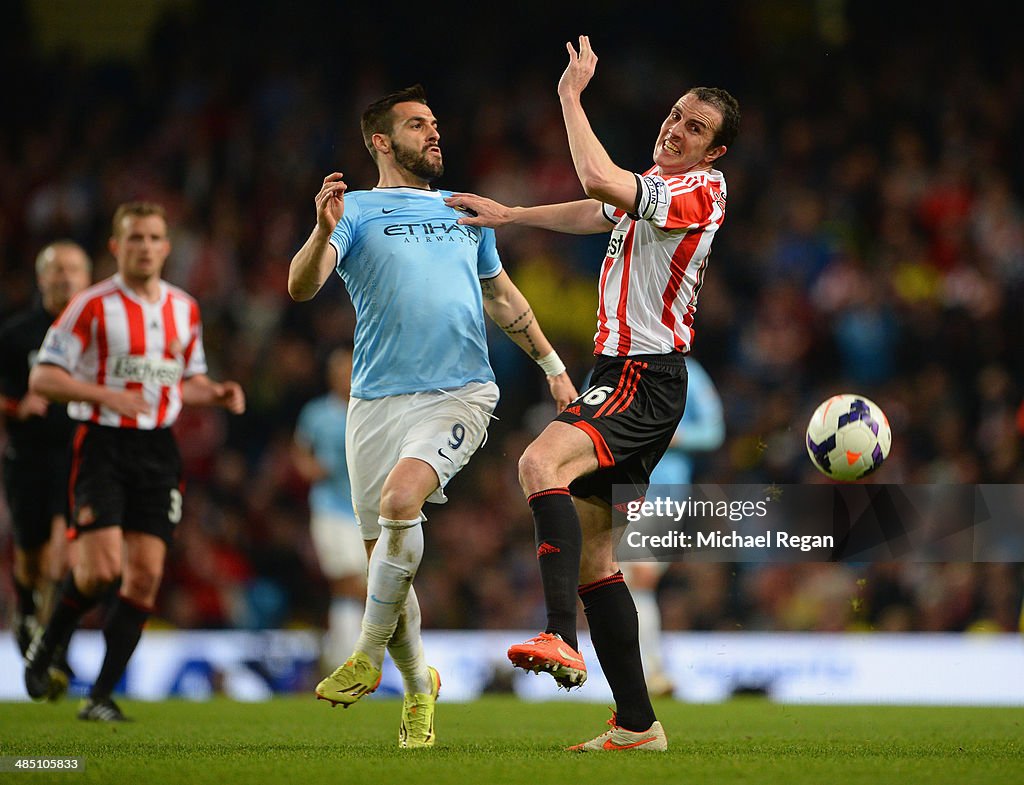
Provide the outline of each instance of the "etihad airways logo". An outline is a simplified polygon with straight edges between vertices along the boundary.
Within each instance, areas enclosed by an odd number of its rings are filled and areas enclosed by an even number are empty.
[[[401,237],[407,242],[413,243],[452,242],[478,244],[480,239],[479,230],[474,227],[463,226],[454,222],[438,221],[431,221],[419,223],[399,223],[387,225],[384,229],[385,236]]]

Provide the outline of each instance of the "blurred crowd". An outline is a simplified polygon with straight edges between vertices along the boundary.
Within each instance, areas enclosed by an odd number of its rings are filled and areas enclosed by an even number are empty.
[[[10,76],[0,137],[0,318],[25,306],[33,297],[35,252],[56,237],[74,238],[93,254],[99,279],[113,271],[105,246],[114,206],[135,197],[167,206],[174,248],[166,275],[200,300],[212,375],[242,382],[250,407],[241,419],[206,410],[186,411],[177,428],[186,464],[186,502],[157,615],[172,626],[219,628],[323,626],[328,594],[310,545],[305,485],[293,467],[289,450],[298,409],[324,388],[322,362],[331,349],[352,340],[353,311],[337,279],[311,303],[293,304],[286,293],[287,264],[314,221],[313,197],[326,173],[342,170],[351,189],[370,188],[377,178],[357,128],[365,104],[394,88],[421,81],[439,120],[447,172],[437,185],[521,205],[580,198],[554,90],[567,38],[588,31],[601,58],[595,83],[583,97],[595,128],[620,166],[644,170],[663,113],[689,85],[723,85],[739,98],[743,115],[739,140],[720,163],[729,183],[728,212],[698,304],[694,350],[721,392],[727,424],[726,444],[697,464],[696,480],[721,483],[822,481],[806,457],[803,428],[818,402],[836,392],[857,391],[880,403],[893,426],[894,449],[877,480],[889,483],[1023,483],[1024,477],[1024,113],[1024,55],[1008,33],[958,18],[955,42],[941,12],[924,21],[894,11],[885,30],[858,3],[748,3],[713,5],[720,22],[712,32],[677,33],[677,46],[597,2],[584,32],[566,10],[551,9],[550,26],[536,31],[521,19],[487,46],[462,15],[385,31],[369,11],[310,3],[300,15],[268,5],[243,34],[236,29],[241,3],[170,3],[134,60],[85,59],[72,48],[43,52],[35,43],[26,6],[6,3],[0,31],[0,64]],[[676,564],[659,587],[666,628],[726,630],[1016,630],[1024,576],[1019,564]],[[426,556],[416,581],[426,628],[536,628],[543,616],[531,518],[516,481],[516,458],[553,413],[541,372],[497,332],[490,345],[502,398],[488,444],[449,486],[449,505],[428,508]],[[572,238],[531,230],[498,230],[501,256],[579,384],[589,367],[604,237]],[[10,530],[0,505],[0,572],[9,573]],[[0,582],[0,621],[10,604],[7,580]]]

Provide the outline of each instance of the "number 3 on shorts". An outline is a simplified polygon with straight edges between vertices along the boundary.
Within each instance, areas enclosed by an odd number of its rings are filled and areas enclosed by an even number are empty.
[[[181,492],[177,489],[170,489],[170,503],[168,511],[168,518],[169,522],[175,525],[179,523],[182,517],[182,512],[183,498]]]

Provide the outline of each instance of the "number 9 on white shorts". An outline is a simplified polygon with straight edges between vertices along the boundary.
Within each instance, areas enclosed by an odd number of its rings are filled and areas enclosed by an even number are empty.
[[[443,490],[448,481],[464,467],[472,456],[485,443],[487,427],[499,397],[498,388],[493,382],[474,382],[458,389],[421,392],[367,400],[352,398],[349,403],[346,434],[346,451],[354,503],[363,539],[376,539],[380,534],[378,522],[381,492],[385,479],[401,458],[416,458],[430,465],[438,476],[439,486],[426,500],[438,504],[448,501]]]

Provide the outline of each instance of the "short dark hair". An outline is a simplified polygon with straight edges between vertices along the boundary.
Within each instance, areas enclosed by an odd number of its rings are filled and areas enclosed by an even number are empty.
[[[129,216],[138,217],[144,217],[155,215],[167,222],[165,207],[158,203],[142,201],[125,202],[117,207],[112,220],[112,237],[120,236],[121,225],[125,217]]]
[[[687,94],[692,94],[699,100],[716,108],[722,114],[722,123],[711,142],[712,146],[732,146],[738,133],[740,118],[739,102],[727,91],[721,88],[701,87],[690,88]]]
[[[396,104],[406,102],[417,102],[427,105],[426,95],[423,87],[419,84],[414,85],[395,91],[371,103],[363,113],[361,119],[361,130],[364,142],[371,155],[376,159],[376,153],[372,140],[373,134],[392,134],[394,119],[391,111]]]

